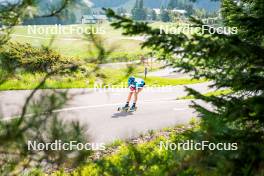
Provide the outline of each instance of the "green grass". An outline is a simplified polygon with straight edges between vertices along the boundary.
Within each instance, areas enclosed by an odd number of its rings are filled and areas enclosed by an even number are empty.
[[[40,34],[34,34],[32,30],[33,27],[23,26],[16,26],[12,35],[11,36],[11,41],[16,41],[22,43],[28,43],[35,47],[39,47],[43,45],[48,46],[52,38],[54,38],[51,48],[57,51],[64,56],[68,56],[73,57],[84,59],[85,58],[89,58],[93,55],[89,52],[94,50],[92,43],[89,40],[85,39],[84,35],[73,30],[72,34],[63,34],[59,33],[55,35],[42,33]],[[108,49],[115,48],[113,52],[109,57],[112,58],[120,58],[121,60],[126,57],[132,60],[138,59],[137,55],[145,54],[149,51],[146,49],[142,49],[140,45],[142,41],[132,39],[133,37],[130,38],[122,35],[122,29],[113,29],[110,25],[107,21],[106,23],[95,25],[84,25],[80,24],[76,25],[62,25],[61,29],[69,32],[72,28],[74,29],[78,28],[84,30],[94,27],[98,29],[93,32],[103,31],[103,33],[97,34],[103,39],[105,48]],[[155,22],[150,24],[153,28],[168,27],[176,26],[178,24],[174,23]],[[50,30],[55,29],[55,25],[37,25],[36,28],[38,31],[39,29]],[[186,24],[181,22],[179,25],[184,25]]]
[[[100,80],[99,78],[94,75],[90,75],[90,77],[87,77],[81,74],[76,73],[69,76],[54,76],[48,79],[43,87],[40,88],[45,89],[57,89],[80,88],[94,88],[94,83],[95,85],[96,80]],[[34,89],[43,78],[45,74],[41,73],[32,74],[28,73],[23,73],[19,75],[9,79],[0,85],[0,90],[21,90]],[[107,68],[99,70],[99,73],[105,75],[105,77],[100,79],[103,85],[111,85],[118,86],[127,84],[127,79],[129,75],[127,73],[127,69],[114,69]],[[185,78],[183,79],[166,78],[156,77],[147,77],[146,81],[146,85],[150,87],[167,86],[172,86],[186,84],[192,84],[197,83],[206,82],[206,80],[198,80]],[[136,69],[131,73],[134,75],[138,75],[143,72],[143,66],[135,68]],[[140,77],[142,76],[137,76]]]
[[[15,41],[23,43],[28,43],[35,47],[39,47],[43,45],[49,45],[51,38],[55,38],[50,48],[57,50],[61,54],[65,56],[71,56],[75,58],[92,58],[93,54],[89,51],[94,51],[94,48],[92,44],[89,40],[83,40],[84,36],[78,33],[50,35],[48,34],[33,34],[28,32],[29,26],[18,26],[14,28],[13,34],[11,37],[11,41]],[[114,62],[138,59],[141,54],[147,52],[147,50],[141,50],[140,45],[141,41],[130,39],[124,39],[124,37],[121,30],[114,30],[107,22],[96,27],[104,29],[106,33],[100,35],[104,42],[104,46],[108,49],[113,47],[116,48],[113,53],[109,57],[109,61]],[[74,74],[67,76],[55,76],[47,80],[41,89],[56,89],[79,88],[93,88],[95,82],[99,79],[95,74],[88,77],[86,77],[81,74]],[[142,77],[145,67],[136,65],[130,68],[118,69],[113,69],[107,68],[98,72],[106,77],[100,80],[98,80],[105,84],[109,85],[120,85],[120,83],[126,85],[127,79],[129,75],[134,75],[140,77]],[[7,80],[7,81],[0,85],[0,90],[17,90],[34,89],[43,78],[45,74],[41,73],[32,74],[30,73],[22,73]],[[167,86],[171,86],[204,82],[207,80],[180,79],[153,77],[147,77],[146,81],[146,85],[152,87]],[[84,29],[92,27],[90,25],[62,25],[62,29],[68,31],[72,26]],[[45,29],[56,28],[52,25],[40,25],[35,28],[41,28]],[[160,22],[150,24],[154,27],[158,27],[160,25],[167,25],[169,24]],[[154,64],[152,71],[159,68]]]
[[[92,43],[84,37],[84,35],[77,32],[74,32],[70,34],[63,34],[59,33],[55,35],[47,34],[43,33],[39,34],[32,33],[33,31],[27,26],[18,26],[14,28],[14,32],[11,36],[11,41],[16,41],[22,43],[28,43],[35,47],[39,47],[43,45],[47,46],[50,42],[54,36],[54,40],[51,46],[51,48],[57,51],[61,54],[65,56],[77,57],[82,59],[84,58],[88,58],[92,56],[90,52],[94,49]],[[75,28],[77,27],[83,30],[91,28],[91,26],[96,27],[98,29],[102,29],[103,33],[97,34],[103,39],[105,48],[108,49],[115,48],[113,52],[110,56],[110,58],[121,57],[128,55],[132,58],[137,54],[143,54],[147,52],[146,48],[143,51],[139,45],[143,42],[131,39],[128,39],[122,35],[122,30],[116,30],[111,27],[109,23],[105,23],[98,25],[62,25],[61,28],[69,32],[71,28]],[[44,29],[46,30],[55,29],[55,25],[39,25],[35,28],[40,29]]]
[[[154,77],[149,77],[146,79],[145,80],[148,86],[153,86],[151,87],[160,86],[165,86],[163,85],[172,86],[179,85],[192,84],[205,82],[208,80],[204,79],[199,79],[201,80],[186,78],[170,78]]]
[[[209,97],[212,96],[219,96],[228,95],[234,92],[230,89],[226,89],[224,90],[220,90],[209,92],[202,95]],[[185,96],[178,99],[194,99],[196,98],[192,95],[188,95],[190,96]]]
[[[54,176],[68,176],[72,175],[77,176],[85,175],[89,176],[110,175],[125,175],[127,172],[130,175],[143,175],[139,173],[144,173],[144,175],[166,175],[168,169],[173,165],[174,167],[181,164],[185,159],[188,159],[190,152],[182,150],[168,150],[163,147],[160,147],[160,143],[172,142],[175,143],[191,140],[184,136],[183,132],[187,129],[183,126],[179,132],[179,128],[170,128],[172,131],[168,137],[157,135],[152,140],[138,144],[133,144],[133,147],[124,142],[122,143],[118,142],[119,146],[118,151],[114,153],[110,153],[99,159],[95,162],[89,162],[79,167],[72,172],[68,173],[61,171],[53,172]],[[193,128],[187,130],[193,130],[196,128],[192,127]],[[168,132],[167,130],[164,131]],[[156,132],[159,133],[159,131]]]

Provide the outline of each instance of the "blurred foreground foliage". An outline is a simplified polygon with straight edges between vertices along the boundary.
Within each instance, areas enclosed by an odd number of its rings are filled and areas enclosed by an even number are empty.
[[[63,167],[72,168],[81,163],[85,162],[92,152],[91,150],[78,150],[74,147],[73,150],[58,150],[54,151],[50,149],[38,151],[39,150],[28,150],[28,141],[47,144],[57,141],[61,141],[61,143],[67,143],[71,141],[86,144],[90,141],[86,125],[80,125],[78,121],[63,120],[61,115],[57,110],[63,108],[67,102],[74,97],[69,96],[67,91],[50,90],[44,91],[39,91],[50,77],[58,75],[72,74],[80,70],[78,61],[65,58],[49,48],[51,46],[46,46],[38,49],[26,44],[13,43],[9,43],[10,35],[14,26],[20,24],[25,19],[33,17],[46,17],[59,16],[61,12],[72,5],[77,2],[73,0],[62,0],[52,7],[54,8],[49,8],[43,14],[34,9],[38,9],[38,1],[32,0],[22,0],[20,1],[1,1],[0,4],[0,62],[0,85],[4,84],[8,79],[14,76],[18,73],[42,73],[41,79],[37,80],[35,87],[32,91],[27,92],[24,103],[17,112],[11,112],[12,117],[3,117],[0,113],[0,175],[23,175],[33,168],[44,168],[46,172]],[[95,73],[99,70],[96,64],[93,68],[86,72],[86,74]],[[107,55],[102,56],[97,60],[103,60]],[[1,103],[7,101],[0,98]]]
[[[55,51],[48,48],[42,47],[44,48],[35,48],[28,44],[23,44],[10,42],[2,46],[0,50],[1,65],[4,66],[0,69],[10,73],[14,73],[16,70],[21,69],[20,72],[26,72],[30,73],[41,72],[49,72],[60,69],[61,68],[65,68],[71,65],[76,65],[76,70],[78,65],[80,65],[76,59],[63,57],[58,53]],[[72,70],[75,67],[71,67]]]
[[[28,150],[28,142],[47,143],[51,143],[59,140],[63,143],[68,143],[71,141],[75,141],[79,143],[86,143],[90,141],[87,133],[86,135],[87,127],[81,126],[78,122],[62,121],[54,111],[63,107],[68,99],[67,92],[63,92],[50,91],[50,92],[41,94],[36,98],[30,97],[24,107],[20,117],[9,120],[0,120],[0,139],[1,143],[0,148],[0,154],[1,158],[0,161],[1,167],[0,171],[1,175],[17,175],[22,172],[33,167],[46,167],[47,170],[62,167],[73,167],[82,162],[91,154],[91,151],[81,150],[83,151],[78,151],[75,149],[67,151],[65,150],[54,151],[50,149],[41,151],[35,150]]]
[[[188,131],[180,135],[175,135],[171,140],[176,143],[182,140],[191,139],[198,142],[207,141],[214,143],[238,143],[238,150],[232,151],[205,150],[201,151],[157,151],[157,142],[162,139],[136,147],[128,145],[121,148],[120,152],[83,167],[72,174],[79,175],[253,175],[260,176],[264,175],[264,141],[264,102],[263,90],[264,86],[264,48],[263,44],[264,8],[263,0],[242,0],[238,2],[231,0],[223,0],[221,10],[225,26],[238,28],[238,34],[198,33],[187,36],[183,33],[177,34],[167,34],[159,30],[150,28],[146,22],[135,22],[129,19],[118,16],[110,9],[106,11],[109,17],[113,18],[114,21],[112,25],[116,28],[124,28],[124,35],[147,35],[148,39],[143,45],[161,53],[162,58],[169,61],[172,66],[179,67],[186,72],[192,74],[194,78],[205,78],[214,81],[214,88],[230,88],[236,95],[230,94],[220,97],[202,95],[194,90],[187,89],[193,96],[213,105],[214,109],[207,109],[193,101],[193,106],[201,118],[200,128]],[[21,117],[7,122],[1,121],[0,131],[2,155],[1,160],[1,171],[2,175],[12,174],[17,176],[19,165],[23,169],[27,160],[33,161],[37,155],[43,156],[39,153],[30,155],[24,148],[25,140],[31,138],[49,141],[62,138],[66,140],[78,137],[79,141],[86,140],[81,136],[82,127],[73,123],[69,126],[58,122],[52,110],[61,107],[67,96],[61,94],[49,96],[39,103],[33,104],[29,103],[33,96],[29,96],[22,111]],[[55,153],[51,152],[51,160],[59,164],[68,159],[66,154]],[[101,64],[107,53],[98,44],[99,53],[97,64]],[[202,22],[191,17],[193,26],[202,27]],[[50,154],[45,152],[44,157],[45,162],[50,161]],[[40,84],[41,86],[54,71],[49,73]],[[41,130],[48,127],[52,133],[46,133]],[[21,8],[25,8],[29,1],[23,1]],[[85,156],[80,153],[75,159]],[[33,112],[32,116],[25,116],[29,112]],[[28,107],[33,105],[34,109],[30,111]],[[31,95],[35,93],[39,87],[38,85]],[[11,16],[7,13],[5,21]],[[43,138],[38,130],[45,134]],[[56,128],[61,133],[53,132]],[[36,163],[44,159],[41,157]],[[35,119],[34,114],[39,115]],[[15,20],[12,24],[17,24]],[[49,115],[50,119],[45,116]],[[82,157],[81,161],[85,161]]]
[[[123,29],[125,35],[148,35],[148,40],[144,42],[143,47],[149,47],[156,51],[161,51],[164,60],[169,60],[170,64],[175,67],[180,67],[184,72],[189,73],[195,78],[206,78],[214,81],[212,86],[218,89],[223,88],[230,88],[234,93],[221,96],[222,97],[203,95],[192,89],[188,88],[189,94],[206,102],[212,105],[213,109],[208,109],[200,105],[194,101],[192,105],[196,110],[201,118],[200,129],[191,133],[191,139],[198,141],[209,141],[215,143],[238,143],[238,150],[232,151],[219,151],[219,150],[195,152],[188,156],[188,160],[172,161],[175,167],[169,167],[167,171],[160,175],[177,175],[186,172],[190,170],[194,172],[186,175],[264,175],[264,124],[264,83],[264,35],[263,31],[264,21],[264,2],[260,0],[253,1],[249,0],[236,1],[230,0],[222,0],[221,12],[225,27],[237,27],[237,34],[219,33],[220,32],[210,33],[209,30],[215,30],[213,26],[204,26],[200,20],[191,17],[192,26],[202,29],[207,29],[188,36],[182,33],[176,34],[167,34],[156,29],[149,27],[147,23],[141,22],[135,22],[129,19],[118,16],[111,9],[106,9],[108,16],[114,19],[112,26]],[[180,162],[185,167],[178,167]],[[138,167],[136,163],[132,166]]]

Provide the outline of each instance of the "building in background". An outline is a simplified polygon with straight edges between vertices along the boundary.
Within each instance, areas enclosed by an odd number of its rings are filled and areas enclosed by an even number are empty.
[[[171,13],[176,14],[182,16],[183,16],[188,12],[186,10],[182,9],[163,9]],[[155,8],[151,9],[154,10],[157,15],[160,15],[161,13],[161,9]]]
[[[185,17],[185,16],[187,13],[187,11],[182,9],[173,9],[169,11],[174,14],[179,16],[180,17]]]
[[[81,18],[81,23],[84,24],[101,24],[107,21],[108,19],[106,15],[83,15]]]

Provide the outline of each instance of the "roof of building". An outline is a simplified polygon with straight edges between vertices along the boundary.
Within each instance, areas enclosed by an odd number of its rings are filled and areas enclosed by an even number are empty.
[[[178,13],[183,14],[187,13],[187,11],[186,10],[178,9],[174,9],[170,11]]]
[[[163,10],[170,11],[176,13],[184,14],[188,12],[187,11],[183,9],[175,9],[171,10],[165,9]],[[156,8],[152,9],[157,13],[155,14],[159,14],[157,15],[161,14],[161,9]]]
[[[156,8],[152,9],[156,12],[155,13],[159,15],[161,12],[161,10]]]
[[[105,15],[82,15],[82,18],[93,20],[107,20],[107,16]]]

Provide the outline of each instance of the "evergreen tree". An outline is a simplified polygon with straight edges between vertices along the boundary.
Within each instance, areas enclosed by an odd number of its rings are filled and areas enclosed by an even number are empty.
[[[147,17],[146,13],[146,10],[144,8],[143,0],[137,1],[139,0],[137,0],[134,7],[131,12],[132,14],[132,18],[135,20],[146,20],[146,15]]]
[[[190,3],[189,2],[188,0],[177,0],[176,7],[179,9],[185,9],[185,6]]]
[[[170,20],[170,18],[168,10],[163,8],[162,6],[161,11],[160,17],[161,21],[165,22],[169,22]]]
[[[232,27],[233,33],[222,33],[223,31],[208,32],[215,30],[214,28],[202,26],[202,22],[193,18],[189,18],[193,25],[201,28],[200,34],[192,34],[188,36],[184,34],[170,34],[160,33],[160,30],[153,29],[144,23],[133,23],[114,15],[109,9],[107,14],[119,20],[112,24],[116,28],[123,28],[126,35],[146,35],[150,36],[143,46],[149,47],[163,54],[163,60],[169,60],[174,67],[179,67],[184,71],[190,74],[195,78],[205,78],[213,81],[212,86],[218,89],[223,88],[230,88],[233,92],[232,94],[219,96],[205,96],[192,89],[188,88],[189,94],[193,95],[197,98],[212,105],[214,107],[209,109],[202,106],[195,100],[192,105],[196,110],[201,118],[200,127],[185,134],[187,139],[193,140],[196,142],[208,141],[215,144],[224,143],[228,145],[235,144],[236,147],[232,150],[227,151],[223,150],[205,150],[188,153],[188,159],[180,161],[182,166],[176,165],[168,171],[171,175],[264,175],[264,141],[264,64],[264,7],[263,0],[245,0],[241,1],[223,0],[221,9],[224,27]],[[233,30],[237,28],[237,32]]]
[[[147,16],[146,9],[144,8],[144,4],[143,0],[140,0],[139,5],[140,10],[140,14],[139,17],[140,15],[140,20],[146,20]]]
[[[117,8],[116,13],[119,15],[126,13],[126,11],[122,6],[121,8]]]
[[[203,9],[196,9],[194,10],[194,14],[197,18],[201,19],[206,17],[206,11]]]
[[[167,8],[171,10],[172,9],[176,8],[177,6],[177,0],[170,0],[167,6]]]
[[[12,119],[3,120],[2,114],[0,114],[0,167],[0,175],[18,175],[23,174],[31,169],[28,167],[40,168],[45,165],[45,167],[52,165],[55,167],[63,165],[67,163],[74,167],[75,164],[83,162],[92,153],[84,150],[79,151],[75,149],[71,151],[61,150],[54,151],[49,149],[41,151],[32,149],[28,149],[30,140],[39,143],[51,143],[59,140],[63,143],[73,141],[85,143],[89,142],[86,132],[87,130],[85,126],[81,125],[77,122],[66,122],[62,121],[58,114],[53,112],[57,109],[62,108],[69,99],[67,92],[63,91],[59,92],[50,90],[49,93],[39,92],[38,89],[42,88],[50,77],[57,75],[70,74],[80,67],[76,63],[69,61],[67,65],[59,64],[62,56],[52,50],[47,46],[39,48],[35,48],[27,44],[22,44],[9,42],[9,30],[12,31],[15,25],[19,25],[26,19],[30,17],[51,17],[57,15],[65,15],[65,10],[71,7],[73,1],[66,0],[56,4],[53,9],[42,14],[30,12],[31,7],[38,8],[38,1],[31,0],[26,2],[26,0],[19,3],[0,3],[0,14],[1,22],[8,27],[5,33],[0,35],[0,86],[9,78],[16,76],[21,76],[21,73],[28,73],[34,66],[34,72],[43,73],[43,80],[35,80],[36,86],[27,96],[18,116]],[[54,69],[50,64],[53,59],[57,61],[52,63],[58,65]],[[30,65],[31,59],[34,64]],[[5,99],[0,99],[1,102]],[[36,97],[38,91],[38,96]]]
[[[151,20],[156,21],[157,19],[157,15],[155,11],[153,9],[151,12]]]
[[[139,2],[140,1],[136,0],[136,2],[134,6],[134,9],[139,8]]]
[[[194,12],[193,5],[191,4],[186,4],[184,8],[187,12],[187,14],[185,15],[189,16],[193,14]]]

